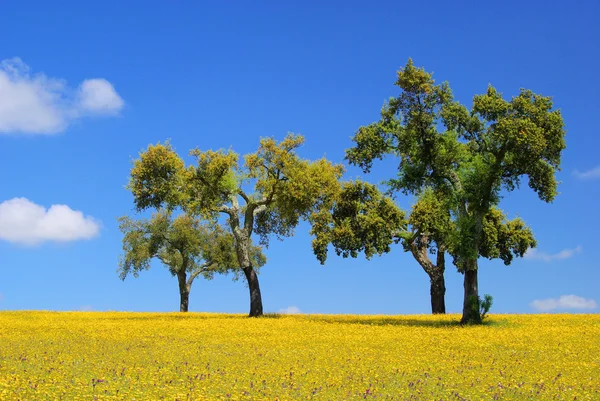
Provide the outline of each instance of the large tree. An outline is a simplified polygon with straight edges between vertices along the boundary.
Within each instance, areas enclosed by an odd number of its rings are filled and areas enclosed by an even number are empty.
[[[461,233],[457,228],[448,200],[431,189],[426,189],[419,197],[417,202],[413,205],[409,219],[411,229],[400,233],[404,248],[412,254],[430,278],[430,289],[432,313],[445,313],[445,281],[444,277],[446,254],[457,255],[456,246],[460,249],[461,241]],[[484,218],[482,236],[482,245],[479,249],[479,256],[489,259],[501,259],[505,265],[509,265],[515,256],[522,256],[529,247],[535,247],[536,243],[531,230],[520,218],[509,220],[498,207],[493,207]]]
[[[404,212],[398,208],[391,198],[385,195],[374,185],[360,181],[344,183],[337,199],[333,202],[331,210],[324,210],[318,214],[312,229],[314,236],[313,249],[317,257],[322,264],[326,262],[328,246],[332,245],[337,255],[345,257],[357,257],[359,253],[364,253],[367,259],[391,251],[392,242],[401,242],[404,250],[411,253],[430,279],[430,289],[431,311],[435,314],[446,313],[445,300],[445,269],[446,252],[452,253],[458,235],[448,202],[443,196],[428,188],[421,193],[412,207],[408,220],[404,219]],[[509,220],[495,207],[486,217],[484,224],[483,244],[480,255],[490,259],[501,258],[507,266],[512,260],[513,256],[535,244],[531,230],[519,219]]]
[[[140,271],[149,269],[153,258],[160,260],[178,280],[180,299],[180,312],[187,312],[189,307],[189,296],[193,282],[199,276],[212,280],[215,273],[222,274],[233,272],[236,278],[239,271],[233,243],[233,236],[218,225],[203,224],[197,219],[185,214],[172,218],[171,213],[166,211],[156,213],[149,219],[132,219],[126,216],[119,218],[119,227],[123,234],[123,252],[119,265],[119,276],[123,280],[130,274],[137,278]],[[259,247],[254,247],[251,254],[256,266],[262,266],[266,261]]]
[[[217,221],[220,216],[224,216],[233,236],[237,259],[247,281],[250,293],[250,317],[263,315],[262,295],[252,256],[252,234],[258,234],[262,245],[268,245],[269,238],[274,235],[280,239],[292,235],[300,220],[310,220],[312,215],[326,206],[339,190],[339,179],[343,173],[343,167],[332,163],[323,158],[315,161],[304,160],[297,155],[296,150],[305,142],[302,136],[290,134],[279,143],[272,138],[261,138],[257,152],[245,156],[242,164],[238,154],[232,151],[195,149],[190,152],[196,159],[196,165],[186,166],[184,162],[169,144],[150,145],[134,162],[128,187],[134,195],[135,206],[138,211],[151,207],[172,209],[180,208],[192,216],[198,216],[209,221]]]
[[[522,256],[528,247],[535,244],[524,230],[511,242],[514,246],[504,249],[486,243],[484,232],[486,220],[494,208],[500,203],[501,195],[519,188],[522,179],[527,178],[529,187],[535,191],[542,201],[551,202],[557,194],[557,182],[554,173],[559,169],[562,150],[565,148],[563,119],[559,110],[555,110],[551,99],[522,88],[518,95],[507,101],[491,84],[485,94],[475,96],[471,110],[454,100],[448,83],[436,85],[431,74],[414,66],[411,59],[398,73],[397,85],[402,91],[383,105],[380,121],[359,128],[353,139],[356,145],[347,151],[347,160],[368,172],[374,160],[391,154],[400,158],[397,176],[389,180],[390,189],[408,194],[418,194],[430,187],[448,201],[455,226],[452,244],[454,263],[464,275],[463,323],[480,323],[478,276],[478,258],[491,250],[496,254],[505,256],[507,251],[515,256]],[[512,223],[513,228],[523,223]]]
[[[445,283],[444,279],[446,243],[452,227],[449,210],[432,190],[424,191],[414,205],[407,221],[405,214],[390,197],[382,193],[375,185],[359,181],[344,183],[342,190],[331,210],[319,214],[318,224],[314,224],[312,232],[315,236],[313,243],[313,249],[321,264],[326,262],[328,244],[332,245],[337,255],[345,257],[356,257],[363,252],[368,260],[375,254],[380,255],[391,251],[392,243],[401,241],[405,251],[410,252],[430,278],[431,313],[445,313]],[[434,262],[431,255],[436,255]]]

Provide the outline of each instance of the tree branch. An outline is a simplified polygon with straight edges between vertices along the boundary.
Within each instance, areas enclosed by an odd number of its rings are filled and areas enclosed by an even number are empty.
[[[254,220],[254,217],[265,210],[274,200],[277,187],[280,182],[286,178],[281,176],[281,172],[278,168],[275,178],[275,183],[273,184],[269,193],[266,197],[264,196],[260,201],[248,203],[246,209],[244,220],[244,227],[249,236],[252,232]]]
[[[426,272],[430,276],[435,273],[435,268],[429,257],[427,243],[428,245],[428,240],[427,236],[421,236],[420,240],[418,245],[416,240],[411,242],[409,245],[411,252],[415,258],[422,267]]]
[[[225,206],[221,206],[218,210],[218,212],[226,214],[230,216],[231,218],[234,214],[234,209],[230,207]]]
[[[250,200],[246,193],[240,189],[238,191],[238,195],[239,195],[243,198],[247,205],[250,201]]]
[[[189,287],[190,289],[195,278],[199,276],[199,275],[208,271],[208,267],[210,266],[206,261],[205,263],[201,265],[198,269],[191,273],[188,279],[186,284],[189,290]]]

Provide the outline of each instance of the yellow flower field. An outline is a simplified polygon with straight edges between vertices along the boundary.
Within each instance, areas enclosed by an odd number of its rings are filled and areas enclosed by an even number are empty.
[[[0,400],[342,400],[361,399],[396,400],[600,400],[600,315],[492,315],[485,326],[461,327],[456,324],[460,316],[351,316],[299,315],[250,319],[241,315],[78,312],[0,312]]]

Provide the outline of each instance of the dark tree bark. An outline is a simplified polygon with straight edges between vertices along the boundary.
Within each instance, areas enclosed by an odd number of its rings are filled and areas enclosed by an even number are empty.
[[[479,293],[478,284],[478,257],[466,259],[464,267],[464,289],[463,312],[461,320],[461,324],[481,324],[482,322],[480,311]],[[480,244],[483,231],[483,220],[486,213],[478,212],[475,216],[476,222],[473,235],[475,244]],[[477,245],[474,254],[479,256],[479,249]],[[489,206],[489,202],[486,198],[484,204]],[[482,210],[488,210],[485,206]]]
[[[444,275],[445,267],[445,252],[443,248],[437,250],[436,264],[431,261],[428,245],[429,242],[427,236],[421,236],[419,240],[412,243],[410,247],[412,254],[428,275],[430,279],[430,297],[432,314],[446,314],[445,299],[445,292],[446,292]]]
[[[239,227],[239,220],[234,213],[230,219],[230,223],[235,240],[235,245],[238,262],[245,275],[248,284],[250,295],[250,306],[249,317],[258,317],[263,315],[263,309],[261,293],[257,274],[252,265],[250,254],[251,248],[251,243],[250,236],[252,231],[253,217],[251,210],[247,209],[246,226],[244,229]]]
[[[430,277],[430,290],[431,302],[432,314],[446,314],[445,299],[445,295],[446,289],[443,275],[436,277]]]
[[[190,289],[186,279],[186,272],[184,271],[177,274],[180,294],[180,312],[188,312],[189,304],[189,297]]]
[[[263,309],[262,300],[259,283],[258,277],[255,271],[251,265],[243,268],[244,273],[247,280],[250,294],[250,307],[249,316],[254,317],[263,316]]]
[[[481,319],[479,307],[478,275],[477,261],[476,259],[474,260],[470,260],[466,267],[464,274],[464,294],[463,313],[461,321],[461,324],[466,324],[470,323],[479,324],[481,323]]]
[[[442,250],[438,249],[437,255],[436,268],[432,275],[430,273],[430,290],[432,313],[435,314],[446,314],[445,299],[445,292],[446,292],[444,275],[445,267],[445,253],[443,249]]]

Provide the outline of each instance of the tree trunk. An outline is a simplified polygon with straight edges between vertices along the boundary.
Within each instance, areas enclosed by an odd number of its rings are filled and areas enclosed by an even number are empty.
[[[461,321],[461,324],[466,324],[470,323],[479,324],[481,323],[481,319],[479,305],[478,276],[477,260],[470,260],[467,265],[464,274],[464,292],[463,313]]]
[[[446,314],[445,301],[445,292],[446,292],[444,275],[445,267],[445,247],[439,247],[436,251],[436,265],[431,260],[428,246],[429,242],[428,236],[421,236],[418,242],[412,242],[410,246],[412,254],[430,278],[430,295],[432,314]]]
[[[430,286],[431,306],[433,314],[446,314],[445,299],[445,292],[446,292],[444,276],[442,271],[442,274],[430,275]]]
[[[248,284],[250,295],[250,306],[249,317],[257,317],[263,315],[263,309],[261,293],[257,274],[252,265],[250,256],[251,246],[251,235],[252,231],[254,214],[254,209],[247,205],[244,228],[240,227],[239,217],[237,213],[237,208],[235,213],[230,213],[230,218],[229,223],[235,239],[235,248],[239,266],[243,270]]]
[[[243,268],[244,273],[247,280],[248,285],[250,293],[250,309],[249,316],[254,317],[263,316],[263,309],[262,300],[258,278],[257,274],[251,265]]]
[[[252,265],[250,256],[251,244],[250,235],[249,231],[239,227],[239,223],[232,218],[230,223],[235,240],[236,253],[239,265],[245,275],[248,284],[250,295],[250,306],[249,317],[257,317],[263,315],[263,309],[261,293],[257,274]]]
[[[179,286],[180,298],[180,312],[188,312],[189,302],[189,297],[190,289],[187,283],[186,278],[186,272],[184,271],[177,274]]]

